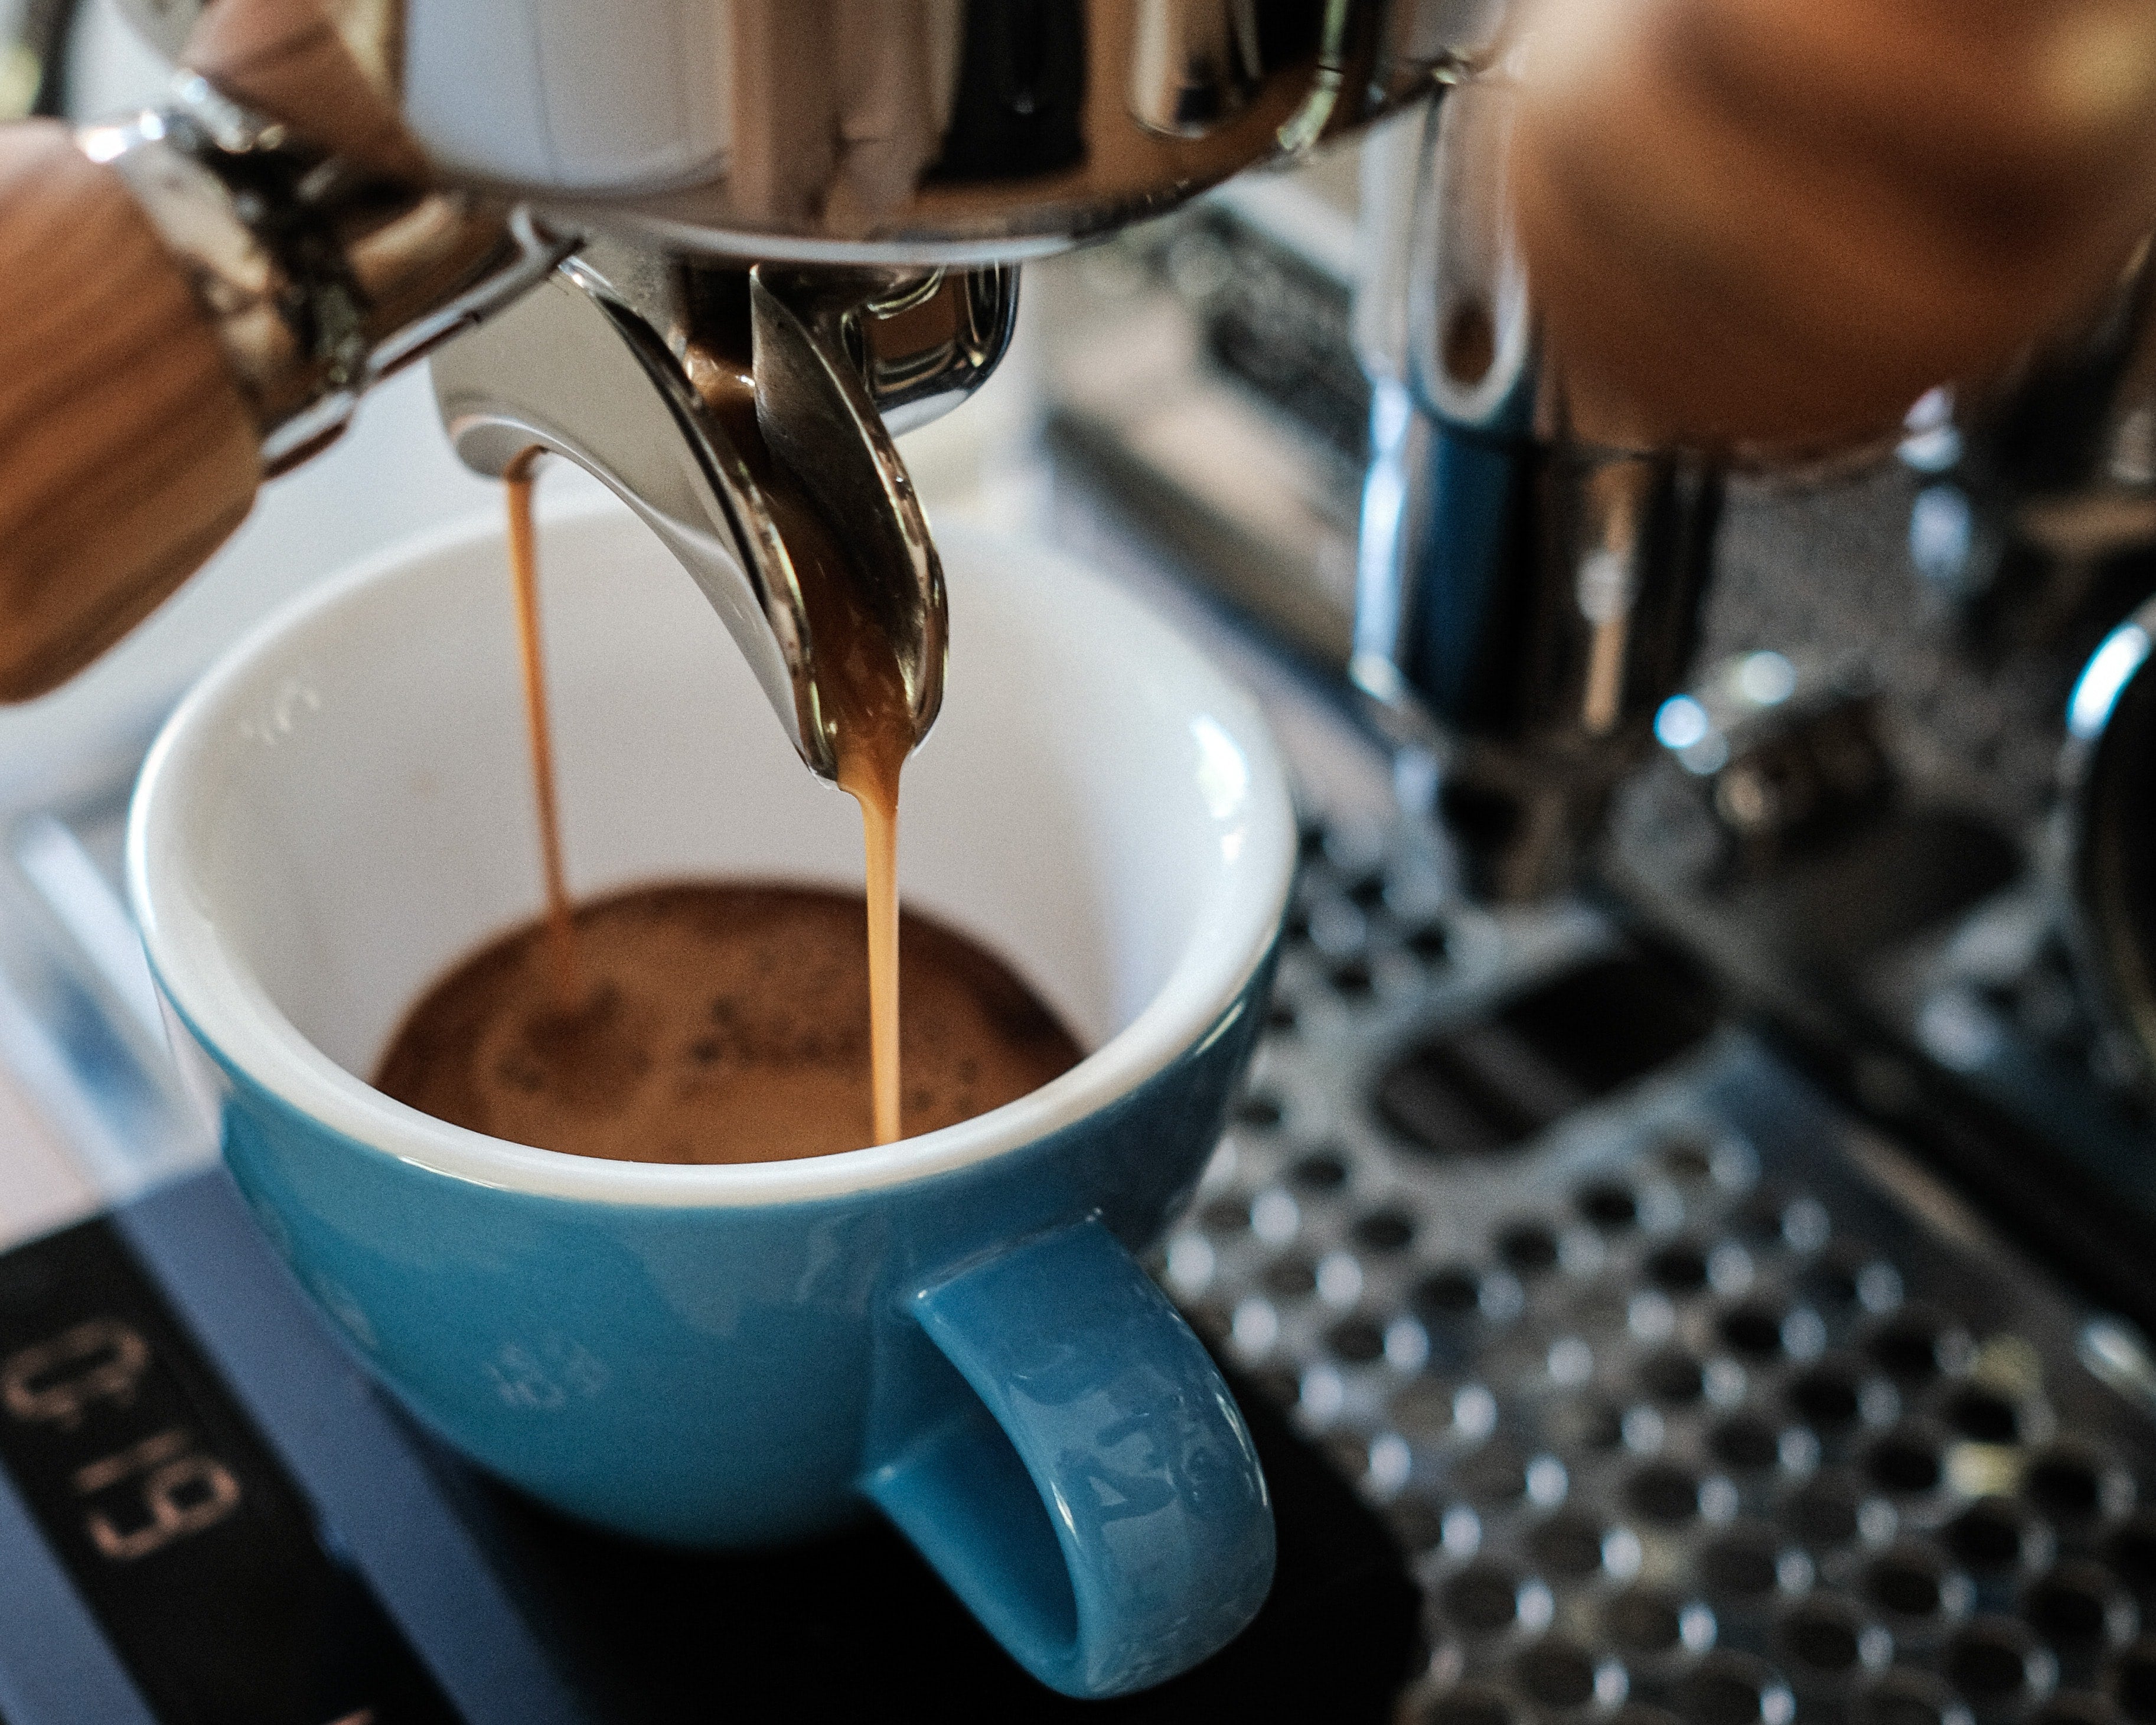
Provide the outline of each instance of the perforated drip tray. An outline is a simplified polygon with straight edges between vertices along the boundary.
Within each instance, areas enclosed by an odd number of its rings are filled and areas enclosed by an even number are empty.
[[[2156,1722],[2156,1430],[2144,1400],[2150,1363],[2132,1332],[2084,1311],[1892,1146],[1851,1121],[1749,1035],[1717,1019],[1705,982],[1634,952],[1584,912],[1496,922],[1447,905],[1414,855],[1353,834],[1313,831],[1274,1014],[1245,1101],[1161,1268],[1193,1319],[1383,1507],[1423,1583],[1429,1661],[1403,1716],[1434,1725],[1508,1725],[1527,1720],[1928,1725]]]

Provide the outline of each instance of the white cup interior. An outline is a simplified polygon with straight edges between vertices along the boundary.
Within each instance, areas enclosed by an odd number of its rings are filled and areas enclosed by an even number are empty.
[[[513,611],[501,534],[482,522],[368,567],[280,616],[237,649],[181,708],[146,768],[131,836],[131,882],[160,980],[203,1038],[302,1110],[415,1159],[528,1185],[644,1202],[748,1200],[895,1178],[973,1158],[1075,1117],[1169,1060],[1231,1002],[1269,944],[1292,870],[1292,819],[1279,763],[1252,704],[1163,625],[1098,578],[1035,547],[954,533],[942,538],[954,641],[942,716],[905,774],[900,874],[904,900],[975,936],[1012,963],[1091,1051],[1079,1068],[1029,1098],[909,1144],[794,1163],[694,1168],[602,1163],[498,1143],[391,1103],[363,1083],[407,1007],[456,958],[541,908],[542,883]],[[802,766],[715,614],[660,544],[611,502],[547,521],[540,539],[542,610],[568,877],[579,895],[678,877],[772,878],[858,887],[863,870],[857,810]]]

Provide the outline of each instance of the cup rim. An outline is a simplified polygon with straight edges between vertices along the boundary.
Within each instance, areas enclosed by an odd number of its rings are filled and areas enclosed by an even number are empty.
[[[177,706],[149,750],[131,803],[125,858],[128,892],[160,993],[191,1038],[226,1071],[362,1148],[454,1178],[539,1195],[633,1206],[732,1207],[822,1199],[887,1188],[969,1167],[1065,1129],[1132,1092],[1184,1054],[1223,1034],[1274,945],[1293,880],[1296,852],[1292,804],[1283,764],[1255,701],[1170,625],[1099,574],[1047,545],[952,526],[937,528],[942,548],[1009,560],[1013,552],[1118,613],[1111,625],[1120,653],[1168,656],[1193,711],[1216,720],[1248,764],[1243,823],[1250,837],[1224,875],[1233,890],[1209,911],[1214,939],[1192,944],[1136,1017],[1065,1073],[1036,1091],[971,1120],[890,1144],[783,1161],[684,1165],[593,1158],[514,1142],[446,1122],[382,1094],[318,1050],[272,1002],[259,981],[223,947],[213,919],[182,886],[186,870],[151,864],[178,847],[216,760],[239,740],[234,707],[259,689],[262,674],[386,584],[422,584],[434,568],[504,537],[497,519],[475,515],[416,534],[352,566],[272,613],[222,655]],[[626,531],[634,521],[608,498],[545,512],[550,526],[613,522]]]

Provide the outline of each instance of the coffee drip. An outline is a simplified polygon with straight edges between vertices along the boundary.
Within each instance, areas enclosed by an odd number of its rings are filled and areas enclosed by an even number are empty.
[[[854,567],[843,540],[765,439],[757,421],[754,377],[748,364],[719,361],[700,368],[699,393],[720,420],[759,487],[792,564],[814,644],[819,716],[833,746],[838,784],[860,805],[864,827],[875,1142],[891,1142],[902,1136],[901,1098],[899,905],[896,872],[900,778],[916,737],[910,691],[889,630],[863,600],[868,586]]]
[[[522,686],[547,903],[545,922],[557,995],[562,1010],[572,1010],[582,994],[572,905],[566,884],[538,596],[533,490],[537,459],[542,452],[534,447],[518,458],[506,477],[508,542],[518,624]]]
[[[900,989],[901,947],[896,867],[899,778],[914,740],[912,714],[902,670],[886,629],[862,603],[840,541],[763,441],[756,423],[752,377],[747,367],[712,366],[698,380],[708,404],[720,415],[762,491],[792,563],[815,645],[819,704],[838,765],[837,782],[860,806],[864,827],[873,1141],[883,1144],[903,1137]],[[566,883],[538,602],[533,485],[539,448],[521,454],[505,475],[511,572],[516,602],[526,721],[547,900],[545,927],[553,999],[539,1008],[550,1019],[540,1038],[546,1059],[604,1070],[613,1065],[604,1050],[619,1029],[603,988],[595,993],[580,956],[578,918]]]

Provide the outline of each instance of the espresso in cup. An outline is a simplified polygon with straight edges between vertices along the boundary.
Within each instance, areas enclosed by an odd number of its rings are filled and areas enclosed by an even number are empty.
[[[373,1078],[377,1089],[439,1118],[499,1138],[585,1156],[680,1163],[766,1161],[851,1150],[872,1142],[869,942],[860,896],[781,884],[684,882],[634,888],[577,906],[573,917],[573,993],[567,1001],[547,921],[527,922],[464,960],[429,990],[398,1029]],[[904,1131],[916,1134],[955,1124],[1025,1095],[1075,1065],[1082,1053],[1073,1036],[1006,963],[968,937],[909,910],[901,918],[901,965],[907,991],[901,1038]]]

